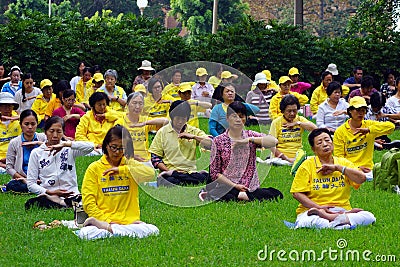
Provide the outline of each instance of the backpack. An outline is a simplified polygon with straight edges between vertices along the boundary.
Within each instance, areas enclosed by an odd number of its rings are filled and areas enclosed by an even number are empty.
[[[376,163],[373,168],[374,185],[374,189],[391,190],[393,186],[400,185],[400,148],[392,148],[384,154],[382,158],[380,163]]]

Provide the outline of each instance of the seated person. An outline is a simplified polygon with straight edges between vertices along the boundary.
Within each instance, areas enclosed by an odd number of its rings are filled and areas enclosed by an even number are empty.
[[[179,100],[172,103],[169,112],[171,120],[170,123],[162,127],[155,136],[149,149],[153,166],[161,171],[157,180],[157,184],[163,186],[197,184],[206,182],[209,174],[205,171],[197,172],[196,161],[196,148],[199,144],[207,148],[211,147],[211,140],[206,133],[199,129],[187,124],[190,117],[191,110],[190,105],[185,101]]]
[[[72,207],[72,198],[79,194],[76,171],[75,161],[77,157],[85,155],[93,151],[95,145],[91,142],[79,142],[69,141],[65,142],[61,140],[64,134],[64,120],[59,117],[55,116],[49,118],[45,124],[44,131],[47,137],[47,141],[32,151],[30,156],[27,173],[27,184],[30,192],[39,195],[37,198],[29,199],[24,206],[28,209],[34,205],[44,208],[59,208]],[[38,180],[40,180],[41,184],[37,184]]]
[[[19,107],[18,103],[14,100],[14,96],[7,92],[0,92],[0,120],[1,118],[0,125],[0,173],[6,173],[6,156],[9,144],[11,140],[21,134],[21,130],[20,125],[18,119],[19,119],[18,115],[15,111]]]
[[[206,82],[207,80],[208,74],[206,69],[204,68],[198,68],[196,71],[197,83],[192,86],[192,93],[191,98],[195,100],[198,100],[203,102],[207,102],[211,103],[211,99],[215,89],[214,88],[210,83]]]
[[[349,103],[348,114],[351,118],[347,121],[336,130],[334,136],[334,156],[345,158],[351,161],[367,175],[367,181],[372,181],[373,177],[372,172],[373,164],[373,158],[374,142],[376,137],[392,133],[395,127],[393,123],[389,122],[381,122],[369,120],[364,120],[368,107],[364,97],[356,96],[351,98]]]
[[[192,95],[192,88],[189,84],[184,86],[182,84],[178,91],[178,94],[181,100],[186,101],[190,104],[191,108],[191,112],[190,117],[188,124],[195,127],[200,128],[199,123],[198,115],[201,111],[201,113],[205,113],[207,110],[209,114],[212,106],[213,105],[209,102],[202,101],[198,100],[200,99],[196,100],[191,99]]]
[[[235,95],[236,97],[236,91],[235,87],[231,82],[226,84],[220,85],[221,89],[222,97],[222,103],[215,105],[212,110],[209,121],[209,131],[212,136],[217,136],[221,134],[225,131],[228,126],[228,123],[226,117],[226,113],[228,105],[234,101],[245,102],[240,100],[236,100]],[[251,104],[244,103],[247,109],[249,114],[253,115],[259,112],[259,108]]]
[[[75,139],[75,134],[78,123],[79,125],[80,118],[86,113],[81,109],[73,106],[76,100],[75,95],[76,97],[75,91],[68,89],[63,92],[62,101],[61,99],[62,106],[58,108],[53,111],[53,116],[58,116],[64,119],[65,123],[65,127],[64,130],[66,139],[73,140]]]
[[[229,127],[224,133],[214,138],[211,149],[211,154],[210,177],[214,182],[207,185],[206,192],[200,192],[199,196],[201,200],[208,199],[229,201],[232,200],[243,200],[247,201],[260,200],[270,200],[283,197],[282,193],[273,188],[260,188],[260,183],[256,166],[256,148],[269,148],[277,145],[277,139],[271,136],[244,129],[244,125],[246,121],[247,113],[245,105],[242,102],[236,101],[228,105],[227,116]]]
[[[102,143],[103,155],[100,159],[90,164],[85,173],[82,186],[82,199],[83,207],[89,217],[85,221],[82,228],[77,232],[78,237],[88,240],[113,236],[127,236],[141,238],[154,234],[158,234],[159,230],[156,226],[140,221],[140,215],[138,183],[143,181],[150,180],[154,177],[154,169],[148,166],[142,164],[133,159],[134,151],[131,137],[126,128],[120,125],[116,125],[108,131]],[[118,175],[119,179],[112,179]]]
[[[298,69],[294,67],[293,67],[289,70],[288,75],[292,82],[290,91],[291,90],[293,92],[298,92],[296,93],[302,94],[306,91],[311,87],[311,85],[310,83],[302,82],[299,81],[300,74]]]
[[[126,101],[127,97],[125,92],[123,88],[119,86],[116,85],[117,79],[118,79],[118,75],[116,70],[115,70],[110,69],[105,72],[104,76],[105,82],[98,90],[97,88],[97,92],[103,92],[108,96],[109,100],[109,108],[113,110],[123,112],[126,105]]]
[[[253,85],[255,88],[247,93],[246,100],[247,103],[257,106],[261,110],[253,118],[257,123],[252,124],[268,124],[272,121],[269,116],[269,112],[270,104],[272,97],[276,94],[275,90],[269,87],[270,82],[267,79],[264,73],[257,73],[254,80]]]
[[[173,99],[173,101],[178,100],[180,100],[180,98],[178,94],[178,91],[180,87],[182,84],[182,74],[183,74],[182,70],[178,69],[177,69],[172,72],[171,83],[167,84],[163,90],[163,94],[165,94],[171,96]]]
[[[11,69],[9,74],[8,74],[10,77],[10,81],[5,83],[2,88],[1,92],[7,92],[14,96],[16,92],[22,89],[22,85],[21,76],[23,74],[18,66],[13,66]]]
[[[6,167],[7,173],[13,178],[6,186],[6,190],[15,192],[24,193],[28,193],[27,180],[27,173],[29,158],[32,150],[46,141],[46,135],[43,133],[36,133],[38,123],[38,119],[36,113],[29,109],[25,109],[20,115],[20,126],[22,130],[22,134],[11,140],[8,147],[6,162]]]
[[[275,149],[271,149],[274,157],[293,163],[295,159],[297,151],[302,148],[302,134],[304,130],[310,131],[317,128],[314,124],[303,117],[298,115],[298,111],[300,107],[299,100],[294,95],[288,94],[285,95],[280,103],[280,108],[283,115],[273,120],[269,133],[272,136],[278,139],[278,143]]]
[[[43,94],[38,95],[34,101],[31,108],[37,115],[39,124],[38,126],[39,128],[43,128],[44,124],[45,114],[48,104],[51,100],[56,98],[56,96],[53,92],[52,83],[49,79],[45,79],[40,82],[40,86],[42,93]]]
[[[318,111],[316,117],[316,121],[317,127],[322,128],[327,128],[331,131],[332,135],[336,129],[346,121],[347,117],[347,112],[348,104],[345,99],[341,97],[342,93],[342,87],[339,82],[333,81],[327,86],[326,92],[328,97],[323,103],[319,105]]]
[[[27,73],[23,75],[22,80],[22,86],[21,90],[17,91],[15,94],[14,98],[19,105],[17,112],[19,114],[23,111],[27,109],[31,109],[32,105],[35,100],[37,96],[41,94],[41,90],[38,88],[34,87],[34,82],[33,77],[31,73]]]
[[[95,145],[96,153],[102,154],[99,150],[102,146],[102,142],[105,136],[109,129],[113,126],[115,121],[121,117],[121,115],[119,112],[112,110],[108,107],[109,103],[109,98],[105,93],[101,92],[95,92],[89,99],[89,105],[91,106],[91,110],[81,117],[80,121],[76,129],[75,136],[75,140],[80,141],[92,141]]]
[[[62,106],[62,102],[61,101],[63,96],[63,92],[66,90],[71,90],[69,82],[65,80],[61,80],[56,84],[54,92],[56,96],[55,98],[51,98],[47,105],[45,113],[45,117],[44,120],[46,121],[49,117],[53,116],[53,111]],[[83,104],[77,103],[75,102],[72,106],[77,107],[84,111],[87,109],[86,108]]]
[[[387,99],[387,101],[386,105],[391,107],[397,112],[395,113],[400,113],[400,77],[398,77],[395,82],[396,89],[396,93],[394,95]]]
[[[324,128],[320,128],[312,131],[308,137],[309,143],[315,155],[314,157],[309,157],[302,163],[297,171],[290,190],[296,200],[300,203],[296,211],[297,215],[295,228],[325,228],[344,229],[361,225],[368,225],[374,223],[376,220],[373,214],[358,208],[351,208],[350,201],[351,187],[358,189],[362,183],[366,180],[365,174],[356,167],[353,163],[346,159],[332,156],[333,148],[332,140],[328,130]]]
[[[353,90],[350,94],[349,96],[349,100],[355,96],[359,96],[364,98],[366,101],[368,106],[370,102],[370,98],[373,93],[378,92],[374,87],[374,80],[372,76],[363,76],[361,80],[361,88]]]
[[[153,167],[151,163],[151,156],[148,151],[149,143],[149,139],[148,135],[150,127],[154,125],[162,127],[170,121],[166,118],[158,118],[147,120],[147,117],[142,115],[142,112],[144,104],[144,99],[143,95],[139,92],[134,92],[129,95],[127,99],[127,111],[125,115],[117,120],[114,125],[118,124],[123,126],[128,129],[132,139],[134,147],[135,155],[135,159],[142,162],[146,165]]]
[[[281,76],[279,80],[280,91],[272,97],[270,104],[269,113],[270,118],[273,120],[277,118],[282,115],[280,108],[280,103],[281,101],[284,96],[289,94],[295,96],[302,107],[304,105],[308,102],[308,97],[305,95],[300,94],[296,92],[291,92],[290,89],[292,83],[291,79],[287,76]]]

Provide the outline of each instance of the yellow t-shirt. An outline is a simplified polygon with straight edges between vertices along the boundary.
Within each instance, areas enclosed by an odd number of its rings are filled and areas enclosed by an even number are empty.
[[[31,109],[37,114],[38,118],[38,123],[39,123],[44,119],[46,110],[49,102],[47,102],[43,96],[43,94],[39,94],[41,95],[38,95],[32,105]],[[55,99],[56,97],[57,96],[53,93],[50,99]]]
[[[86,83],[85,87],[84,85],[82,77],[77,84],[76,87],[76,101],[80,103],[82,103],[87,99],[89,98],[88,94],[88,90],[90,90],[93,86],[93,79],[91,79],[87,82]]]
[[[354,163],[358,167],[366,167],[372,170],[374,163],[373,164],[374,141],[376,137],[392,133],[395,127],[393,123],[389,122],[382,122],[367,120],[363,120],[360,128],[369,128],[370,133],[364,135],[360,133],[356,135],[354,135],[350,127],[349,120],[336,129],[333,140],[334,146],[334,155],[337,157],[342,157],[347,159]]]
[[[171,104],[174,100],[171,96],[167,95],[163,95],[159,101],[157,103],[153,98],[151,93],[149,93],[145,98],[144,100],[143,115],[150,117],[148,118],[158,118],[163,117],[167,118],[168,116],[169,109]],[[163,101],[167,101],[165,102],[163,104]]]
[[[0,134],[1,132],[0,139],[0,159],[2,159],[6,158],[9,142],[14,138],[20,135],[22,131],[20,127],[19,120],[14,120],[7,125],[0,121]],[[12,116],[16,116],[18,114],[13,111]]]
[[[54,98],[52,97],[50,101],[48,103],[47,108],[46,106],[45,116],[47,116],[51,117],[55,109],[56,109],[62,106],[61,101],[59,98],[54,97]]]
[[[103,143],[103,140],[106,134],[111,127],[114,126],[114,122],[122,116],[122,113],[107,108],[106,113],[106,118],[101,122],[97,121],[94,116],[93,111],[91,110],[81,117],[80,121],[76,129],[75,138],[76,141],[90,141],[98,145]]]
[[[163,158],[163,161],[167,168],[171,170],[181,171],[189,173],[197,172],[196,161],[196,147],[199,143],[193,139],[187,140],[189,139],[178,138],[178,134],[172,127],[171,122],[161,128],[156,134],[150,147],[149,152],[157,155]],[[186,124],[185,132],[198,136],[207,136],[203,131],[195,127]]]
[[[164,88],[163,93],[164,95],[168,95],[171,96],[174,100],[181,100],[181,99],[178,93],[179,89],[181,88],[180,85],[176,85],[172,83],[170,83]]]
[[[342,175],[339,170],[328,175],[324,175],[321,173],[317,173],[317,171],[322,165],[318,157],[317,156],[313,156],[304,161],[299,168],[292,183],[290,193],[304,193],[312,201],[319,205],[329,205],[343,208],[347,210],[351,209],[350,201],[351,187],[358,189],[360,185],[352,181],[346,176]],[[357,168],[354,164],[347,159],[334,157],[334,164],[351,168]],[[296,211],[297,215],[309,209],[300,203]]]
[[[125,100],[127,99],[126,94],[123,88],[119,86],[115,86],[114,90],[111,95],[115,97],[118,97]],[[115,101],[110,101],[109,106],[112,110],[122,112],[124,112],[125,107],[120,104],[119,102]],[[96,92],[102,92],[109,96],[110,96],[110,94],[104,86],[96,90]]]
[[[294,158],[296,156],[296,152],[302,147],[302,134],[304,130],[303,128],[297,125],[290,129],[288,128],[284,128],[282,124],[288,123],[282,115],[272,122],[269,133],[271,135],[278,139],[278,143],[276,147],[285,155],[290,158]],[[301,116],[297,116],[294,120],[295,121],[305,122],[309,122],[307,119]]]
[[[138,191],[138,185],[135,178],[139,178],[142,180],[150,180],[154,178],[154,169],[144,165],[134,160],[128,160],[123,156],[119,168],[119,173],[116,175],[108,175],[103,176],[103,172],[111,167],[104,154],[100,159],[90,164],[85,174],[82,185],[82,200],[84,209],[90,217],[93,217],[101,221],[111,222],[124,225],[131,224],[140,219],[140,213]]]
[[[270,118],[273,120],[277,118],[282,115],[281,111],[280,110],[280,103],[283,97],[281,94],[281,92],[279,92],[273,96],[270,102],[269,113]],[[305,105],[308,101],[308,97],[305,95],[300,94],[296,92],[289,91],[289,94],[293,95],[299,100],[300,106],[301,106]]]
[[[126,113],[123,118],[119,118],[115,123],[116,124],[114,125],[119,124],[127,128],[131,135],[134,146],[134,151],[135,155],[137,155],[143,158],[147,161],[149,161],[151,157],[149,152],[148,151],[148,135],[149,129],[148,125],[147,125],[140,127],[130,127],[131,123]],[[138,123],[141,123],[147,121],[147,117],[144,116],[140,116],[139,119]]]

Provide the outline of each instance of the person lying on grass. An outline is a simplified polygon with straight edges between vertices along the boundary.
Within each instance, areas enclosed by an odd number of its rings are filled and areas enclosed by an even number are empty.
[[[171,120],[170,123],[164,126],[157,132],[149,149],[153,166],[161,171],[156,182],[160,186],[187,185],[194,185],[206,182],[208,178],[208,173],[204,171],[197,172],[196,161],[196,148],[199,144],[205,148],[210,148],[212,142],[208,135],[203,131],[197,128],[187,124],[191,113],[191,107],[187,101],[177,100],[172,103],[169,112]]]
[[[227,113],[228,129],[222,134],[214,138],[211,150],[210,178],[214,181],[206,186],[206,191],[200,192],[199,196],[200,200],[225,200],[223,201],[238,200],[250,201],[255,200],[267,200],[284,197],[279,190],[272,188],[260,188],[260,183],[256,167],[256,149],[261,147],[266,148],[274,147],[277,143],[277,139],[272,136],[249,130],[244,130],[244,125],[247,119],[246,112],[246,107],[241,101],[234,101],[228,106]]]
[[[372,169],[374,165],[373,158],[374,146],[375,138],[379,136],[391,134],[396,126],[391,121],[382,122],[369,120],[365,120],[364,118],[368,109],[366,101],[363,97],[355,96],[349,100],[349,107],[347,111],[350,119],[342,125],[338,127],[334,134],[334,155],[337,157],[342,157],[347,159],[354,163],[357,167],[365,173],[368,181],[373,181],[373,174]]]
[[[103,156],[98,160],[90,164],[84,176],[82,187],[82,197],[83,207],[89,217],[85,221],[82,228],[76,234],[83,239],[94,239],[112,236],[128,236],[141,238],[153,234],[158,234],[159,230],[156,226],[149,224],[140,221],[140,213],[138,191],[138,182],[154,179],[154,168],[145,165],[133,159],[134,155],[134,149],[132,139],[128,130],[124,127],[120,125],[116,125],[108,131],[102,143]]]
[[[315,155],[305,160],[301,165],[297,171],[290,190],[294,198],[300,202],[296,212],[298,216],[295,224],[295,228],[331,228],[340,229],[354,227],[358,225],[368,225],[377,221],[372,213],[358,208],[351,209],[350,201],[351,187],[358,189],[362,183],[366,181],[366,176],[362,171],[358,170],[355,164],[345,158],[333,157],[333,144],[329,130],[325,128],[319,128],[314,130],[309,134],[308,141]]]
[[[32,205],[37,205],[44,208],[59,208],[72,207],[72,199],[79,194],[76,171],[75,161],[78,156],[82,156],[91,153],[94,148],[93,142],[73,141],[69,141],[65,142],[61,140],[64,134],[64,120],[57,116],[49,118],[45,123],[44,129],[47,139],[47,141],[32,151],[29,160],[27,174],[27,185],[30,192],[39,195],[39,197],[31,199],[26,202],[25,206],[28,210]],[[40,179],[40,184],[37,183]]]

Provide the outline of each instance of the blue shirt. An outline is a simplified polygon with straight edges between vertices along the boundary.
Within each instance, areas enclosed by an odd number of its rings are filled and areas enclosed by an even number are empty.
[[[7,92],[12,94],[14,97],[16,92],[22,89],[22,81],[19,81],[18,83],[18,87],[13,87],[11,86],[11,82],[8,82],[4,84],[1,91],[3,92]]]
[[[39,147],[39,145],[36,145],[32,146],[22,146],[23,150],[23,164],[22,168],[25,174],[27,174],[28,164],[31,152],[33,149]],[[25,139],[23,134],[21,134],[21,136],[22,142],[26,142],[26,139]],[[38,141],[36,134],[36,132],[32,141]]]

